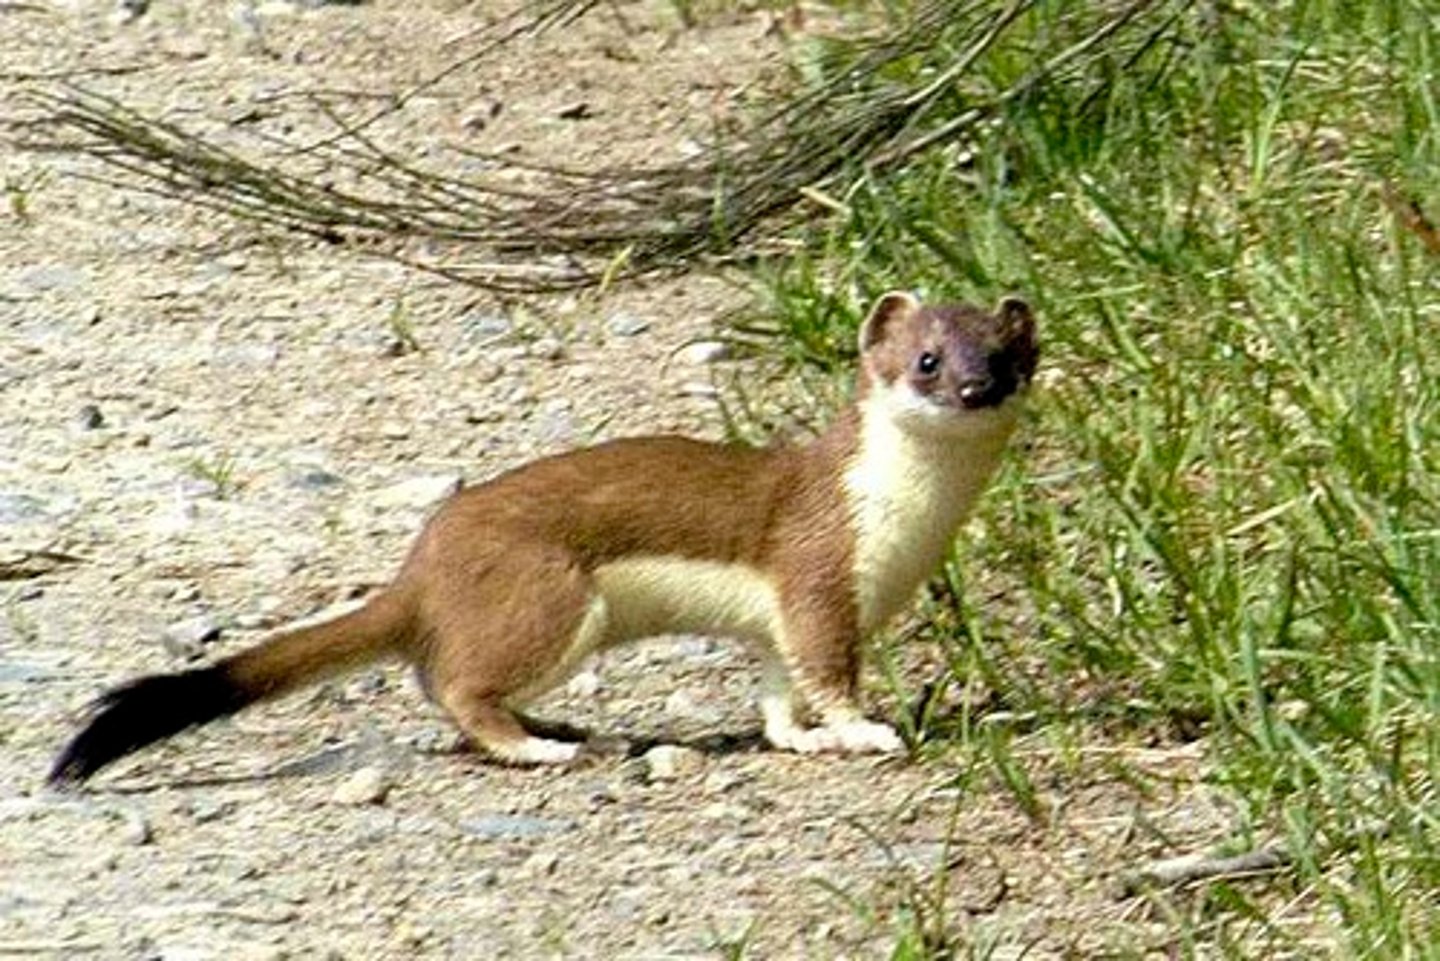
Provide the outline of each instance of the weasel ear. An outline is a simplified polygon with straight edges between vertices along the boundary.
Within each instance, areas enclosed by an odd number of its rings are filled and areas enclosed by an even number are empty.
[[[995,311],[1006,333],[1007,340],[1031,341],[1035,340],[1035,318],[1027,302],[1015,296],[1006,296],[1001,299]]]
[[[914,295],[904,291],[890,291],[881,296],[862,325],[859,337],[859,346],[862,354],[887,338],[896,321],[909,317],[920,309],[920,302]]]
[[[996,309],[996,313],[1009,329],[1018,331],[1027,327],[1033,328],[1035,323],[1032,311],[1027,302],[1020,298],[1012,295],[1001,299]]]
[[[1039,352],[1036,335],[1036,320],[1028,304],[1018,297],[1008,296],[1001,299],[995,312],[1000,321],[1009,351],[1015,359],[1018,369],[1022,371],[1027,379],[1033,375],[1037,364]]]

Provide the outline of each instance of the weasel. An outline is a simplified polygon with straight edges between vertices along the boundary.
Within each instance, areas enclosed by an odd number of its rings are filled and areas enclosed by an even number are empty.
[[[619,440],[535,461],[450,497],[428,521],[394,581],[357,610],[313,626],[291,628],[210,666],[142,677],[102,695],[87,724],[61,752],[49,776],[53,785],[77,784],[116,759],[173,734],[384,656],[414,664],[426,689],[478,749],[505,763],[567,763],[581,745],[542,737],[525,726],[515,709],[565,679],[588,655],[626,641],[672,632],[718,634],[753,642],[764,652],[761,709],[765,739],[777,749],[805,752],[892,752],[903,746],[894,728],[863,716],[857,697],[860,640],[897,612],[938,565],[1000,460],[1037,363],[1035,320],[1024,301],[1007,297],[992,313],[969,305],[925,306],[907,292],[882,295],[862,325],[856,397],[822,434],[808,442],[758,448],[668,436]]]

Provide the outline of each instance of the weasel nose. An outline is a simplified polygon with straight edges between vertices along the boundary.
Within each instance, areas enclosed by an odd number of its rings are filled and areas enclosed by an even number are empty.
[[[973,409],[996,404],[1002,399],[996,390],[996,382],[993,377],[986,376],[967,380],[959,385],[958,395],[962,406],[968,409]]]

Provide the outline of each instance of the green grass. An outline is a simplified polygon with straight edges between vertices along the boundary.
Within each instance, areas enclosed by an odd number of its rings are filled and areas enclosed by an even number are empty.
[[[1425,244],[1426,217],[1440,217],[1439,11],[1426,2],[1318,0],[1278,5],[1244,3],[1177,6],[1177,41],[1157,44],[1134,63],[1114,64],[1108,87],[1039,88],[1010,106],[968,156],[953,148],[879,175],[857,174],[846,215],[804,232],[804,254],[761,276],[771,314],[786,318],[782,348],[795,363],[844,370],[856,320],[869,300],[892,286],[986,303],[1011,290],[1029,297],[1041,318],[1044,353],[1026,452],[1008,466],[983,508],[984,538],[961,546],[957,569],[985,591],[960,592],[944,642],[954,685],[987,686],[995,718],[929,716],[921,721],[940,754],[987,757],[1023,808],[1035,803],[1010,734],[1087,739],[1204,739],[1207,780],[1232,795],[1253,831],[1286,838],[1296,859],[1286,892],[1303,892],[1284,925],[1271,923],[1264,886],[1216,886],[1201,898],[1168,901],[1179,956],[1296,951],[1295,930],[1347,958],[1440,957],[1440,484],[1440,256]],[[1043,4],[963,82],[999,86],[1054,43],[1055,4]]]
[[[33,199],[38,192],[46,186],[50,175],[44,170],[0,175],[0,192],[4,195],[10,216],[23,226],[29,226],[34,219]]]
[[[190,477],[210,485],[212,496],[219,500],[227,500],[233,497],[244,484],[237,473],[238,460],[232,453],[223,451],[213,458],[197,456],[186,462],[183,469]]]

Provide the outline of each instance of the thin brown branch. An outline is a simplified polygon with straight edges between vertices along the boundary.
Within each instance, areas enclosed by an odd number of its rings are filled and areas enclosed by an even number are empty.
[[[0,550],[0,581],[33,579],[51,573],[64,566],[81,563],[83,558],[63,552],[46,548],[36,549]]]
[[[1418,200],[1403,194],[1393,183],[1385,182],[1382,187],[1382,194],[1386,204],[1391,210],[1403,228],[1415,236],[1432,256],[1440,257],[1440,231],[1426,214]]]

